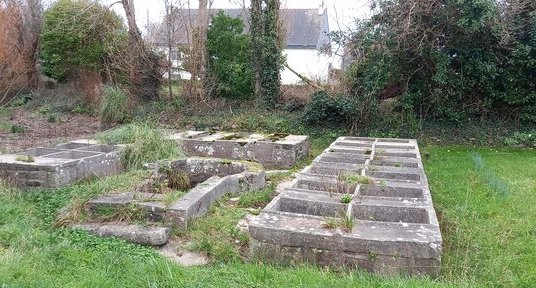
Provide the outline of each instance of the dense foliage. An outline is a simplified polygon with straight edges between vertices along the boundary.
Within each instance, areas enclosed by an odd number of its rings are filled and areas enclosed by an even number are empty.
[[[209,92],[214,96],[235,99],[243,99],[253,97],[252,84],[252,73],[250,57],[248,52],[250,48],[250,36],[243,34],[244,26],[242,19],[226,16],[221,10],[216,16],[212,17],[212,21],[207,34],[208,70],[209,86]]]
[[[327,93],[323,91],[313,93],[309,102],[306,106],[304,112],[304,120],[306,124],[317,126],[339,126],[342,124],[349,124],[352,120],[356,118],[357,104],[353,99],[346,97],[332,97]]]
[[[434,0],[375,0],[372,5],[374,13],[370,20],[359,23],[347,47],[352,48],[355,60],[347,73],[347,80],[353,95],[360,103],[360,117],[356,122],[364,123],[375,119],[380,101],[389,98],[397,98],[398,111],[416,115],[422,119],[446,119],[459,122],[477,118],[511,119],[521,121],[536,121],[536,2],[531,0],[468,0],[456,1]]]
[[[115,86],[104,85],[102,89],[102,97],[100,105],[99,115],[101,119],[101,123],[104,125],[111,125],[117,123],[121,124],[129,121],[131,117],[128,95],[122,88]]]
[[[46,10],[41,44],[42,69],[46,75],[58,80],[64,81],[76,76],[80,71],[87,70],[98,72],[103,72],[106,62],[110,59],[112,51],[117,51],[119,46],[126,45],[126,30],[120,17],[106,7],[93,1],[85,0],[59,0]]]

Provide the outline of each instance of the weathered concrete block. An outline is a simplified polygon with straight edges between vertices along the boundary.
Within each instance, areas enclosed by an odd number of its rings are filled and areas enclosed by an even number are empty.
[[[15,154],[0,155],[0,178],[13,185],[23,188],[58,188],[66,186],[85,178],[96,176],[104,176],[116,174],[122,171],[122,167],[119,154],[119,147],[111,145],[94,145],[93,142],[85,143],[81,142],[71,142],[57,145],[51,148],[35,148]]]
[[[283,264],[304,262],[347,269],[358,268],[385,275],[402,274],[438,276],[440,272],[442,241],[438,223],[416,141],[404,139],[381,139],[350,137],[341,137],[328,148],[308,167],[302,170],[295,181],[269,203],[258,216],[249,218],[248,228],[251,237],[250,256],[254,259]]]
[[[299,159],[308,155],[309,147],[308,136],[283,134],[267,135],[244,133],[221,132],[212,134],[201,131],[188,131],[169,135],[169,139],[172,139],[178,142],[186,153],[192,156],[211,157],[228,159],[245,160],[254,161],[260,163],[265,167],[270,168],[287,168],[293,166]]]

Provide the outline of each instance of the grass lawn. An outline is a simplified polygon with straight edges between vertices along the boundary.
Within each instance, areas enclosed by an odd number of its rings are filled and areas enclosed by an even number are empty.
[[[425,165],[436,208],[441,219],[444,247],[442,276],[438,279],[388,278],[359,272],[341,273],[308,266],[282,267],[242,262],[238,256],[236,240],[247,242],[233,227],[246,213],[247,207],[255,207],[268,201],[273,187],[252,195],[243,196],[236,206],[230,206],[226,200],[215,205],[208,216],[195,222],[186,234],[195,244],[195,249],[206,252],[214,260],[213,264],[203,267],[180,267],[164,259],[152,250],[115,239],[101,239],[76,230],[54,228],[55,213],[67,203],[79,203],[93,195],[122,187],[128,187],[139,171],[53,191],[26,194],[0,187],[0,286],[5,287],[461,287],[531,287],[536,281],[536,210],[533,206],[536,198],[536,152],[529,150],[494,150],[481,148],[421,146],[422,153],[428,155]],[[509,184],[509,194],[497,193],[484,171]],[[313,139],[313,148],[316,153],[328,145],[331,139]],[[478,169],[470,152],[480,153],[486,167]]]

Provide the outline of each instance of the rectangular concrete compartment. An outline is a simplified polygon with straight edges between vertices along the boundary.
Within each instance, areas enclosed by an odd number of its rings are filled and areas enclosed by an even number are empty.
[[[368,175],[374,178],[385,179],[399,180],[420,181],[421,179],[419,174],[408,173],[398,172],[400,173],[394,172],[373,171],[368,171],[367,174]]]
[[[64,150],[49,148],[36,147],[38,148],[34,148],[18,153],[18,154],[22,155],[26,155],[35,157],[50,154],[62,152]]]
[[[70,150],[74,149],[87,148],[91,146],[92,146],[92,144],[78,143],[68,142],[70,143],[57,144],[59,145],[54,146],[54,148],[59,149],[63,149]]]
[[[340,199],[343,194],[333,193],[334,194],[322,193],[316,193],[314,199],[302,192],[294,191],[287,191],[281,195],[274,206],[274,210],[277,211],[316,216],[331,217],[337,217],[335,216],[346,213],[348,204],[341,203]]]
[[[404,157],[417,158],[417,156],[415,153],[401,152],[381,152],[381,151],[377,153],[377,156],[385,156],[400,157]]]
[[[367,159],[364,154],[364,156],[358,157],[344,157],[333,155],[328,154],[317,157],[318,161],[332,163],[339,163],[360,164],[364,164]]]
[[[78,150],[80,150],[92,152],[96,152],[107,153],[114,152],[119,150],[119,147],[115,146],[107,145],[94,145],[85,147],[75,149]]]
[[[360,187],[359,194],[367,196],[390,197],[413,198],[423,198],[423,190],[420,188],[396,187],[389,186],[367,185],[363,185]]]
[[[416,162],[405,162],[393,160],[385,159],[381,159],[383,160],[372,160],[371,159],[370,164],[376,166],[384,166],[401,167],[418,168],[419,164]]]
[[[371,148],[372,144],[373,143],[369,143],[351,142],[341,142],[343,141],[339,142],[334,146],[352,147],[359,148]]]
[[[340,167],[341,168],[336,168],[333,166],[328,166],[320,165],[318,166],[312,166],[310,170],[310,173],[318,174],[333,175],[340,175],[340,174],[350,170],[354,172],[355,173],[361,173],[362,169],[356,168],[351,168],[351,169]]]
[[[429,219],[427,210],[425,208],[413,207],[400,207],[392,206],[370,205],[357,204],[352,207],[354,215],[356,219],[373,221],[390,222],[416,223],[429,224]]]
[[[80,159],[88,157],[98,156],[99,154],[100,153],[82,151],[72,150],[70,151],[60,152],[58,153],[45,155],[41,156],[47,158],[68,159],[74,159],[72,160]]]
[[[325,178],[323,182],[321,179],[316,180],[308,179],[299,179],[292,188],[298,188],[331,193],[348,194],[353,194],[355,191],[357,185],[350,185],[338,182],[333,181],[329,181]]]
[[[409,143],[413,140],[406,139],[402,139],[384,138],[379,138],[377,142],[380,143]]]

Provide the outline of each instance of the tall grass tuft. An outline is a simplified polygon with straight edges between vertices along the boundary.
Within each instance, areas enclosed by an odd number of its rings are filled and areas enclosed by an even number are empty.
[[[128,144],[122,151],[122,159],[124,167],[128,170],[141,168],[143,164],[163,159],[182,157],[184,155],[175,142],[165,138],[164,134],[150,123],[131,123],[95,135],[97,139],[108,144]]]
[[[500,196],[509,196],[511,192],[510,184],[503,180],[493,171],[488,168],[484,160],[480,154],[476,152],[472,152],[470,155],[473,161],[474,166],[475,170],[489,188],[495,193]]]
[[[109,125],[117,123],[120,124],[125,123],[129,121],[131,117],[130,109],[129,108],[128,97],[125,91],[120,88],[121,87],[105,85],[103,88],[103,95],[102,99],[99,113],[101,121],[104,125]]]

